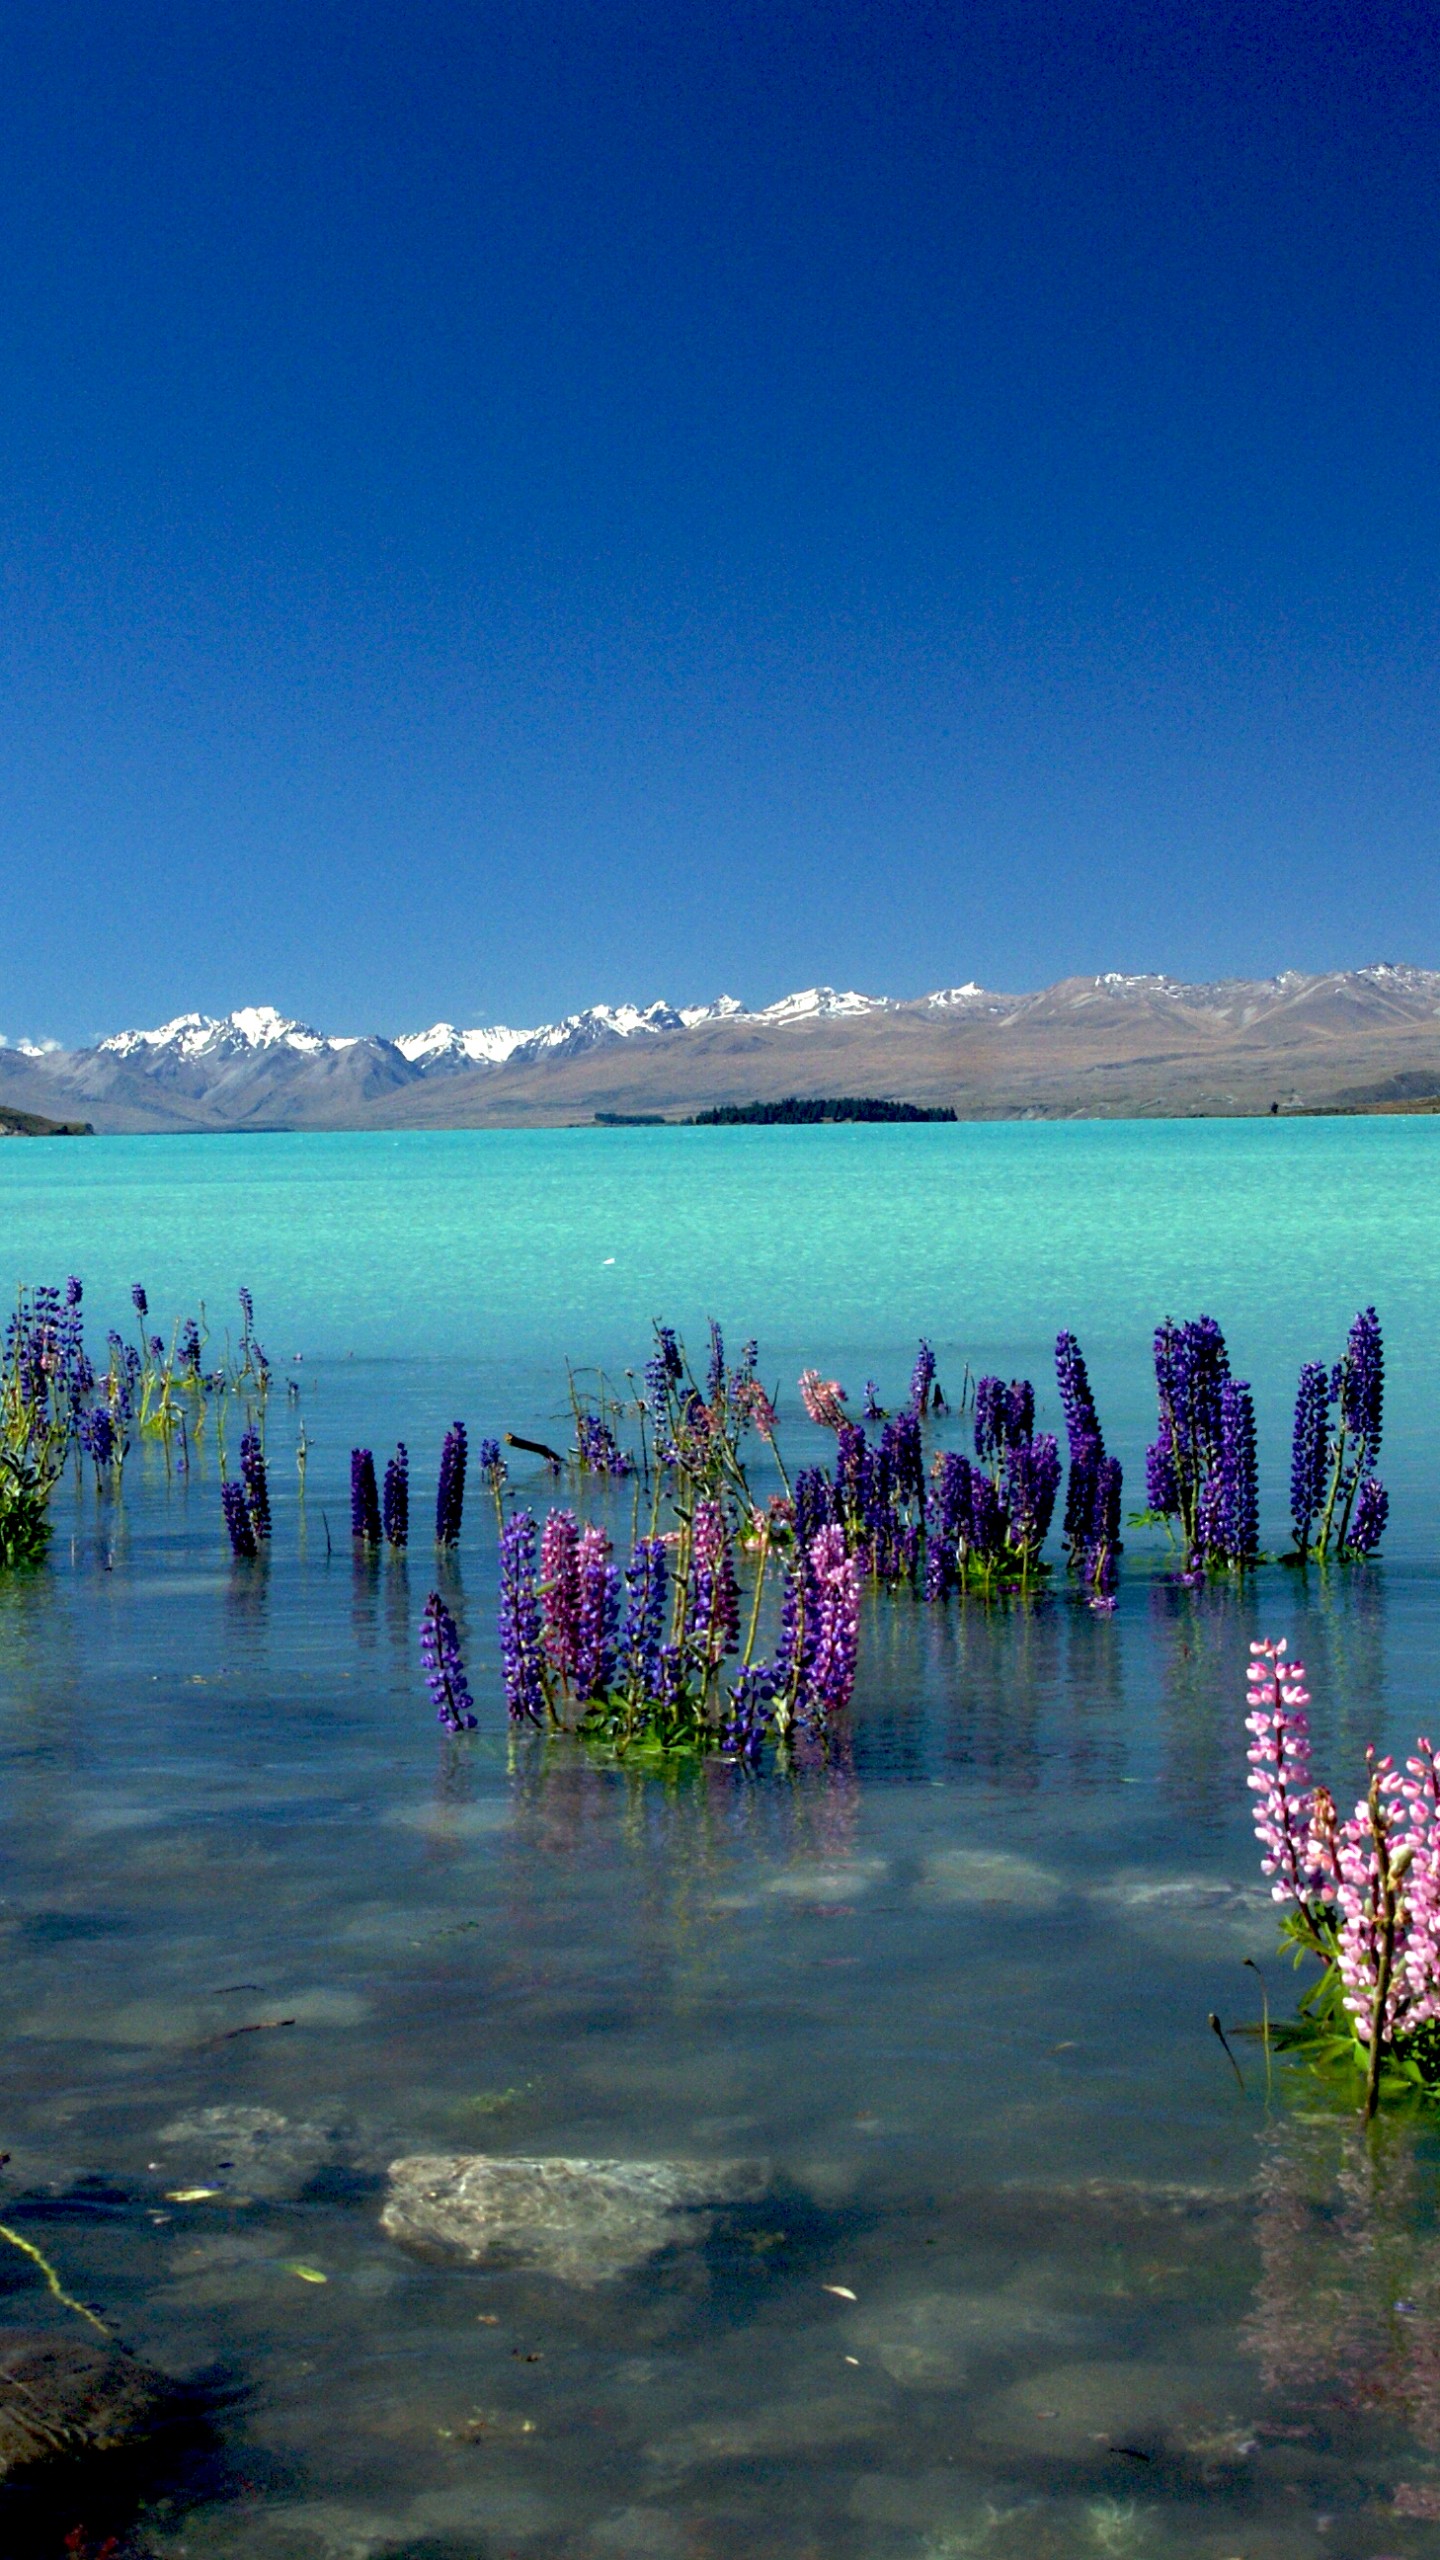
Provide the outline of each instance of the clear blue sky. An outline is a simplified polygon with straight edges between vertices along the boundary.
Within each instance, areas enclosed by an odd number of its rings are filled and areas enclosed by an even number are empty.
[[[667,3],[47,0],[0,27],[0,1032],[75,1038],[178,1011],[268,999],[335,1030],[549,1016],[596,998],[773,994],[820,978],[896,994],[972,977],[1006,988],[1110,966],[1201,976],[1439,956],[1437,595],[1440,591],[1440,18],[1435,7],[958,0],[671,0]]]

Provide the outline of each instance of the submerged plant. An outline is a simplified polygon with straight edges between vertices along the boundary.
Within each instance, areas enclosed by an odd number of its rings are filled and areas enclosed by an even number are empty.
[[[1251,1645],[1247,1723],[1256,1830],[1274,1900],[1287,1910],[1281,1942],[1318,1961],[1322,1974],[1301,2007],[1318,2045],[1351,2052],[1364,2072],[1364,2114],[1373,2116],[1388,2084],[1440,2091],[1440,1774],[1429,1738],[1421,1737],[1401,1772],[1389,1757],[1367,1750],[1368,1788],[1344,1822],[1328,1789],[1312,1783],[1304,1665],[1286,1660],[1286,1643],[1266,1640]]]

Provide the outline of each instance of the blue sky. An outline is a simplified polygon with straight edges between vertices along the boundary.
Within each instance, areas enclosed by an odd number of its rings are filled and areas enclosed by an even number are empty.
[[[770,996],[819,978],[897,994],[973,977],[1009,989],[1106,966],[1202,976],[1440,956],[1437,926],[1440,22],[1433,8],[954,0],[554,5],[47,4],[0,27],[0,1032],[64,1037],[264,999],[338,1030],[549,1016],[599,998]]]

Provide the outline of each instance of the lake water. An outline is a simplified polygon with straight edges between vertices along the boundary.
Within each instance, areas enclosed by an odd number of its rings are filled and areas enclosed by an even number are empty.
[[[1373,2141],[1239,2034],[1243,2095],[1205,2017],[1237,2027],[1292,1996],[1247,1826],[1241,1670],[1252,1634],[1286,1632],[1310,1664],[1319,1765],[1356,1791],[1368,1738],[1402,1745],[1440,1713],[1434,1370],[1440,1126],[1421,1120],[17,1142],[0,1150],[4,1278],[83,1276],[93,1345],[142,1279],[163,1322],[204,1300],[217,1338],[245,1280],[278,1378],[266,1425],[277,1526],[263,1570],[229,1565],[211,1457],[169,1480],[154,1449],[131,1457],[119,1506],[66,1482],[46,1570],[0,1578],[5,2216],[138,2353],[197,2388],[209,2426],[136,2514],[100,2481],[11,2524],[13,2546],[57,2557],[71,2528],[158,2560],[606,2560],[938,2560],[1108,2553],[1261,2560],[1433,2553],[1440,2507],[1440,2254],[1436,2145],[1425,2127],[1385,2125]],[[348,1449],[409,1442],[422,1530],[443,1425],[560,1436],[565,1360],[639,1366],[653,1318],[758,1337],[792,1463],[824,1454],[795,1408],[801,1364],[899,1402],[922,1331],[953,1393],[965,1368],[1031,1374],[1054,1424],[1053,1335],[1072,1325],[1138,1500],[1157,1318],[1214,1312],[1258,1398],[1267,1547],[1282,1547],[1293,1376],[1374,1299],[1386,1328],[1391,1532],[1374,1566],[1182,1590],[1152,1532],[1131,1535],[1115,1614],[1097,1617],[1055,1583],[1035,1605],[870,1603],[850,1733],[833,1766],[788,1779],[721,1768],[659,1781],[506,1731],[493,1636],[495,1521],[475,1492],[445,1587],[465,1634],[481,1730],[450,1741],[432,1721],[415,1644],[434,1557],[356,1564],[348,1540]],[[389,2164],[414,2154],[692,2163],[691,2193],[653,2253],[607,2272],[592,2215],[562,2252],[505,2268],[432,2263],[381,2226]],[[0,2245],[6,2322],[68,2326],[27,2260]]]

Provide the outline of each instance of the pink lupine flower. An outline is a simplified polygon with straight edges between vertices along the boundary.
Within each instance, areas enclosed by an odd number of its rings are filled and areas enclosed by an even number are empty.
[[[580,1636],[580,1585],[579,1562],[580,1524],[573,1510],[552,1509],[546,1519],[540,1539],[540,1589],[541,1619],[545,1652],[552,1667],[567,1683],[575,1672]]]
[[[838,1381],[824,1381],[814,1368],[803,1371],[799,1380],[799,1390],[807,1415],[817,1425],[838,1430],[847,1422],[844,1407],[847,1400],[846,1392]]]

